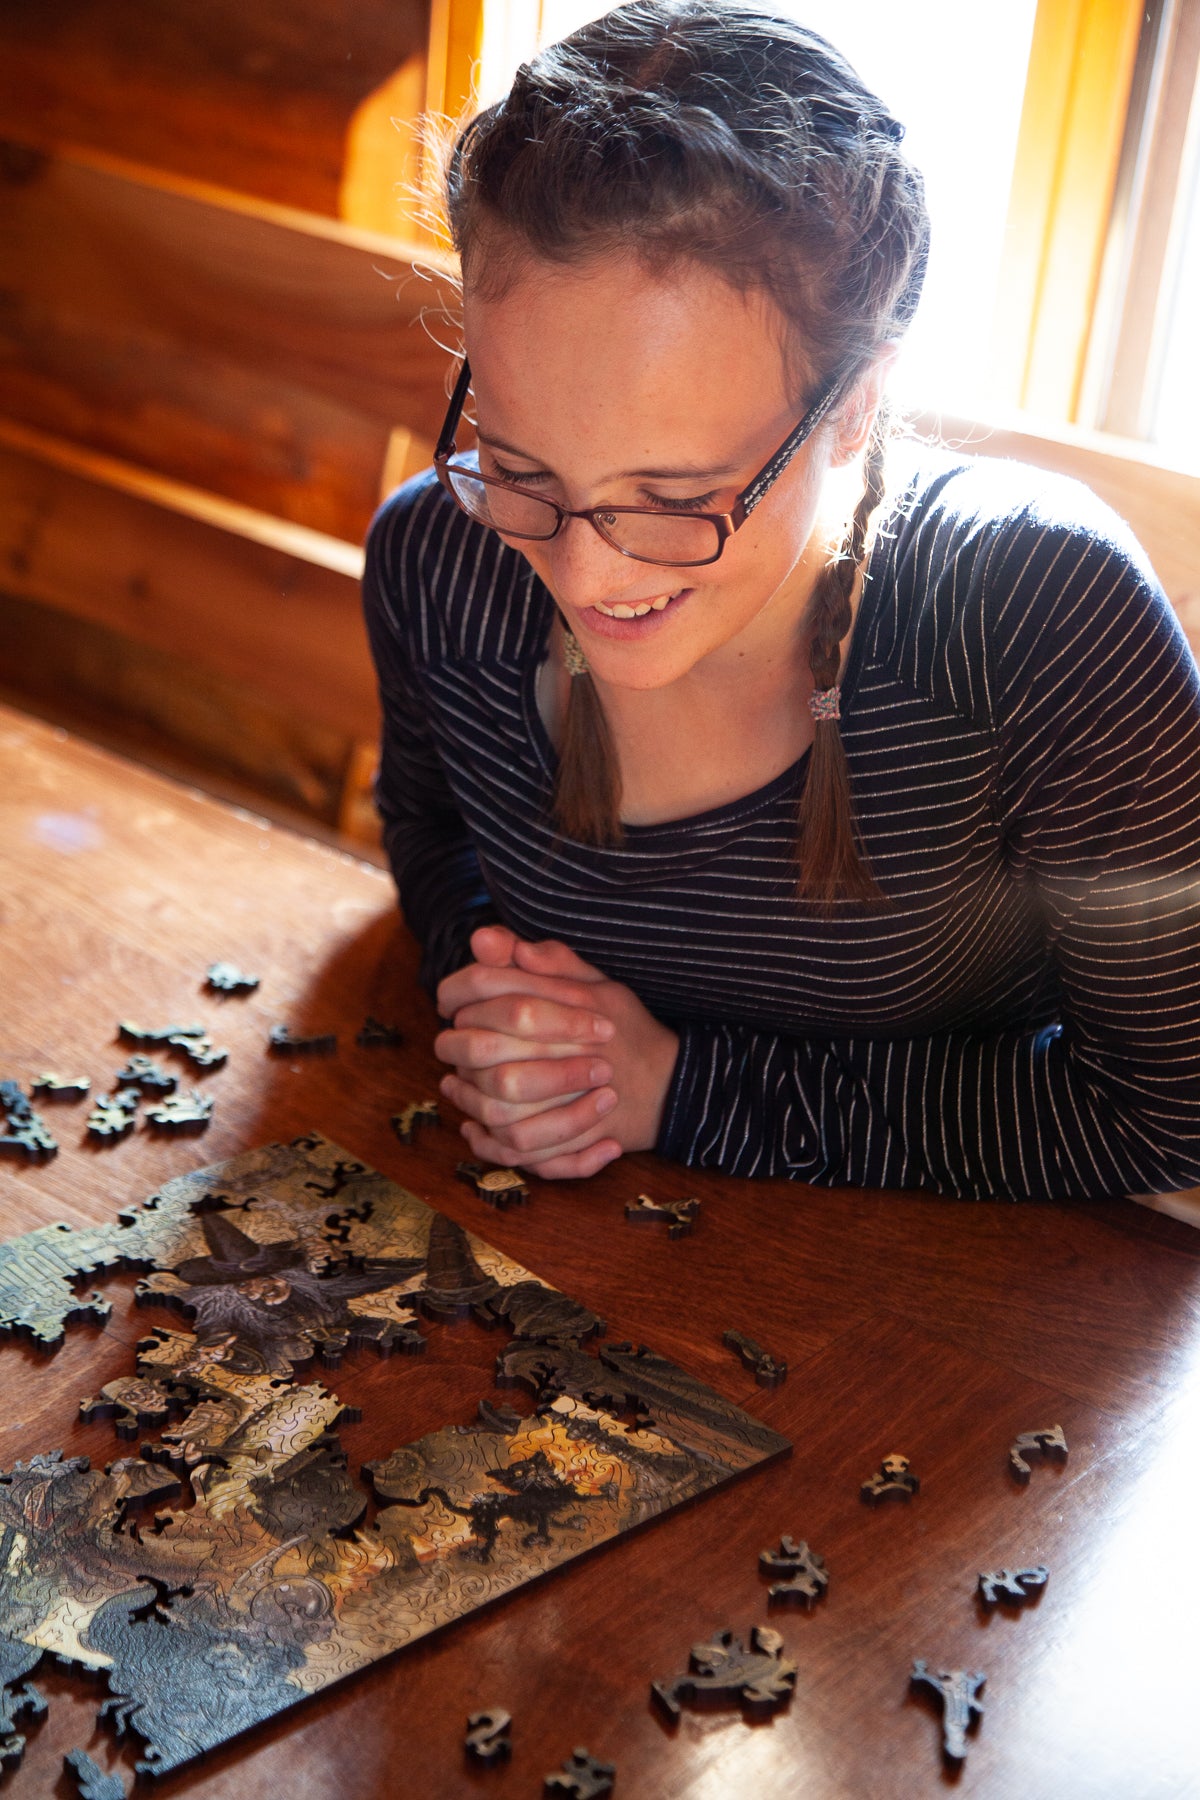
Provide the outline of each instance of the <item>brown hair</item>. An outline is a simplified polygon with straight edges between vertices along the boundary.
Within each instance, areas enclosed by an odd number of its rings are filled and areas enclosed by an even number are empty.
[[[608,251],[631,253],[656,272],[684,258],[710,266],[738,289],[765,291],[788,319],[818,379],[843,371],[847,393],[884,346],[904,332],[919,298],[929,246],[922,179],[898,150],[902,129],[827,41],[789,18],[726,0],[631,0],[520,67],[508,96],[470,121],[453,148],[447,179],[448,218],[466,283],[501,292],[527,257],[568,263]],[[819,720],[798,818],[799,895],[818,904],[880,897],[858,844],[845,751],[835,720]],[[587,843],[621,841],[619,774],[603,708],[587,675],[572,679],[555,796],[555,818],[563,832]],[[806,614],[814,690],[834,687],[872,512],[883,495],[884,428],[877,416],[865,460],[863,492],[843,546],[818,577]]]

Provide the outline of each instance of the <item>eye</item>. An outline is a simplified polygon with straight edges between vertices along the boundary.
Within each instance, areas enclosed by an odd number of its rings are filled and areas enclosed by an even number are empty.
[[[551,477],[545,472],[530,472],[511,469],[501,464],[493,457],[489,457],[485,473],[504,483],[520,486],[530,486],[548,481]]]
[[[684,498],[674,498],[651,494],[645,497],[652,506],[670,511],[689,512],[698,512],[711,510],[714,502],[718,497],[719,489],[702,495]]]

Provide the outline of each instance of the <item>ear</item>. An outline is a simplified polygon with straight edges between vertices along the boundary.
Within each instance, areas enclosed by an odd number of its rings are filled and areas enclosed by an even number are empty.
[[[865,447],[886,386],[888,376],[899,350],[898,342],[890,342],[882,347],[859,379],[838,413],[834,428],[832,466],[839,467],[853,462]]]

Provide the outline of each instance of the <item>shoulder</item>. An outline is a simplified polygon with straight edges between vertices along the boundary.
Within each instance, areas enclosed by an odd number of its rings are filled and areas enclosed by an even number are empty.
[[[1123,617],[1133,630],[1160,641],[1179,638],[1178,626],[1147,558],[1124,520],[1081,482],[1007,459],[969,456],[901,443],[896,458],[895,497],[881,524],[877,558],[876,652],[906,672],[917,686],[938,688],[973,712],[991,712],[995,681],[1003,682],[1005,664],[1045,655],[1078,632],[1100,646]]]
[[[458,659],[522,662],[534,638],[544,637],[546,597],[524,558],[503,544],[496,534],[460,512],[430,469],[414,477],[387,498],[376,513],[367,534],[364,603],[368,627],[377,645],[382,637],[399,641],[414,660],[425,664]]]

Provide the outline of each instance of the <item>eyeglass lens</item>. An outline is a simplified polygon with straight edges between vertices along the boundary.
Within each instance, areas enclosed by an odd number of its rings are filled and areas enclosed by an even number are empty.
[[[672,565],[698,564],[714,560],[722,545],[719,530],[711,520],[683,515],[612,511],[595,515],[599,531],[614,547],[639,560]],[[447,469],[456,498],[470,515],[508,536],[537,540],[550,539],[558,530],[559,510],[550,503],[484,480],[457,466]]]

